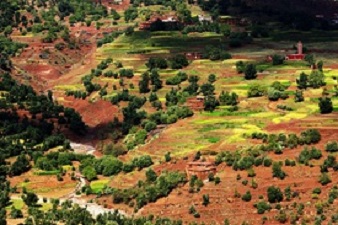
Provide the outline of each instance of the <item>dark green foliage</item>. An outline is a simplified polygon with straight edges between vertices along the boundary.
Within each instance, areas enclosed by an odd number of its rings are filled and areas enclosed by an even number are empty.
[[[272,64],[275,65],[282,65],[284,62],[285,58],[283,56],[279,55],[273,55],[272,58]]]
[[[170,59],[170,64],[172,69],[183,69],[181,68],[185,67],[189,65],[189,63],[186,57],[184,56],[186,55],[179,54],[177,55],[176,55]]]
[[[157,70],[156,69],[152,69],[150,75],[150,79],[152,87],[153,85],[152,91],[156,91],[162,88],[162,83],[163,83]]]
[[[322,173],[319,179],[319,183],[321,183],[323,185],[327,185],[327,184],[332,182],[331,178],[330,177],[327,173]]]
[[[168,173],[163,173],[159,176],[152,182],[148,181],[147,183],[141,182],[136,186],[132,188],[126,189],[115,189],[113,192],[113,203],[120,203],[123,201],[127,204],[132,201],[135,202],[136,209],[139,209],[151,202],[155,202],[158,199],[166,196],[175,188],[179,185],[185,183],[186,179],[184,175],[178,172],[166,172]],[[151,177],[152,181],[154,178],[154,173]]]
[[[246,202],[247,202],[251,201],[252,197],[251,193],[249,192],[251,191],[247,191],[243,196],[242,194],[242,200]]]
[[[286,99],[288,96],[286,92],[284,92],[286,89],[287,88],[278,81],[275,81],[270,87],[268,90],[268,96],[269,100],[273,101],[277,101],[279,98]]]
[[[120,77],[124,77],[131,78],[134,76],[133,70],[129,69],[121,69],[119,72]]]
[[[323,114],[327,114],[332,112],[333,110],[333,105],[331,99],[328,97],[323,97],[319,98],[319,103],[318,103],[320,111]]]
[[[226,92],[222,91],[221,95],[219,97],[219,101],[221,105],[229,105],[234,106],[238,104],[238,96],[235,92],[229,93],[231,92]]]
[[[317,159],[317,160],[321,158],[322,156],[322,152],[314,147],[313,146],[311,150],[308,150],[306,147],[305,149],[301,151],[300,155],[298,157],[298,162],[305,164],[308,164],[309,161],[313,159]]]
[[[214,74],[210,74],[208,77],[208,82],[213,83],[216,81],[216,75]]]
[[[269,211],[271,208],[270,204],[266,203],[268,202],[262,201],[258,203],[257,203],[254,205],[257,209],[257,213],[259,214],[263,214],[266,212],[264,211]]]
[[[97,174],[95,169],[91,166],[89,166],[89,165],[85,167],[82,171],[83,176],[89,181],[95,180],[97,178]]]
[[[265,95],[266,91],[266,90],[263,86],[257,85],[253,85],[251,86],[250,86],[248,91],[248,95],[249,99],[251,97],[260,97]]]
[[[150,182],[155,182],[157,178],[157,176],[155,172],[151,169],[148,169],[146,172],[146,181],[152,183]]]
[[[144,128],[147,132],[151,132],[149,131],[156,129],[156,123],[151,121],[150,121],[146,123]]]
[[[331,141],[333,142],[328,142],[325,147],[325,150],[328,152],[337,152],[338,150],[338,145],[337,141]]]
[[[214,111],[214,110],[218,105],[219,107],[219,103],[218,101],[214,96],[210,95],[211,96],[206,96],[204,100],[204,110],[206,111],[210,111],[210,112]]]
[[[244,72],[246,67],[246,66],[243,61],[237,61],[236,64],[236,69],[239,74]]]
[[[201,197],[203,197],[203,203],[201,203],[205,206],[206,206],[210,203],[209,196],[208,194],[205,194]]]
[[[26,155],[19,155],[15,162],[12,165],[10,170],[10,174],[13,176],[17,176],[23,174],[21,173],[27,172],[30,168],[31,167]]]
[[[292,191],[290,187],[291,186],[289,186],[285,188],[284,193],[285,197],[287,201],[290,201],[292,196]]]
[[[206,84],[201,85],[200,90],[203,94],[205,96],[210,96],[214,94],[215,87],[213,87],[215,86],[209,83],[204,83]]]
[[[38,197],[35,193],[29,192],[28,192],[22,196],[22,198],[25,204],[30,207],[35,206],[36,206],[36,205],[38,201]]]
[[[165,155],[165,162],[170,162],[171,161],[171,157],[170,152],[167,152]]]
[[[325,85],[324,79],[324,75],[321,71],[313,70],[309,76],[308,79],[308,85],[313,88],[320,88],[320,87]]]
[[[225,49],[220,46],[221,47],[217,47],[207,46],[203,54],[203,58],[213,60],[211,61],[222,60],[230,59],[232,58],[231,54],[223,50]]]
[[[295,96],[294,99],[295,102],[303,102],[304,100],[303,91],[299,90],[296,90]]]
[[[246,80],[249,80],[256,79],[257,75],[257,73],[256,66],[253,64],[249,64],[245,66],[244,72],[245,76],[244,76]]]
[[[170,92],[167,93],[165,97],[166,99],[166,106],[174,106],[178,104],[178,91],[176,89],[172,88]]]
[[[319,131],[315,129],[308,129],[308,130],[301,132],[300,139],[299,141],[306,144],[314,144],[318,143],[321,139],[321,135]]]
[[[142,74],[141,79],[139,82],[139,89],[140,93],[148,93],[150,90],[149,86],[150,82],[150,77],[148,72],[146,72]]]
[[[149,96],[149,102],[156,102],[154,101],[158,100],[158,98],[156,92],[151,92]]]
[[[167,59],[161,58],[150,57],[147,63],[146,64],[146,65],[149,69],[150,70],[158,68],[159,69],[166,69],[168,66],[168,64],[166,60]]]
[[[124,11],[124,18],[126,22],[132,21],[136,19],[138,15],[138,12],[137,8],[131,7],[128,8],[128,9]]]
[[[189,85],[184,89],[184,91],[189,93],[189,95],[196,95],[199,88],[198,81],[199,81],[199,77],[197,76],[189,76],[188,81],[189,81]]]
[[[10,215],[10,216],[12,219],[16,219],[23,218],[23,215],[21,210],[20,209],[16,209],[13,205],[11,208]]]
[[[303,71],[300,75],[299,79],[296,79],[297,87],[300,89],[306,89],[308,85],[308,75],[306,75]]]
[[[271,203],[275,203],[280,202],[283,200],[283,194],[280,189],[280,188],[274,186],[270,186],[267,190],[268,197],[268,201]]]
[[[274,162],[273,165],[272,169],[273,177],[275,177],[279,178],[283,180],[286,176],[286,173],[282,170],[281,166],[278,162]]]
[[[188,79],[188,75],[184,72],[181,72],[181,71],[177,73],[178,74],[174,76],[167,79],[166,82],[167,85],[178,85],[182,82],[187,80]]]

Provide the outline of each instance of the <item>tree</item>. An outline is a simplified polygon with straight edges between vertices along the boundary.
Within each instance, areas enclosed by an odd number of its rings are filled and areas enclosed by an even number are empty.
[[[319,179],[319,183],[322,183],[320,184],[325,185],[332,182],[332,181],[328,174],[326,173],[322,173]]]
[[[252,197],[251,193],[249,192],[251,191],[247,191],[243,196],[242,194],[242,200],[246,202],[247,202],[251,201]]]
[[[88,165],[89,166],[87,166],[82,170],[82,174],[85,176],[88,181],[91,181],[96,179],[97,178],[97,174],[95,169],[93,167]]]
[[[296,90],[295,96],[294,99],[295,102],[303,102],[304,100],[303,91],[299,90]]]
[[[148,169],[146,172],[146,178],[147,182],[152,182],[156,181],[157,177],[156,173],[151,169]]]
[[[27,192],[26,194],[22,196],[22,198],[25,204],[30,207],[33,206],[35,206],[37,204],[38,200],[39,200],[37,195],[36,194],[31,192]]]
[[[200,90],[203,94],[205,96],[209,96],[214,94],[215,86],[210,83],[206,83],[202,85],[201,84]]]
[[[23,217],[23,215],[21,210],[19,209],[17,209],[13,206],[12,205],[10,215],[12,219],[24,218]]]
[[[337,141],[331,141],[333,142],[328,142],[325,147],[325,150],[328,152],[337,152],[338,150],[338,145]]]
[[[312,71],[308,78],[309,79],[308,83],[310,84],[308,85],[314,88],[318,88],[325,85],[324,79],[324,75],[323,72],[315,70],[313,71]]]
[[[272,64],[275,65],[282,65],[284,62],[285,58],[283,56],[277,55],[276,54],[272,56]]]
[[[282,172],[281,166],[278,162],[274,162],[273,165],[272,169],[273,177],[277,177],[283,180],[285,178],[286,174],[283,170]]]
[[[185,55],[181,54],[177,54],[179,55],[176,55],[170,59],[171,63],[171,68],[174,69],[183,69],[181,68],[185,67],[189,65],[189,63]]]
[[[14,176],[16,176],[28,171],[30,168],[30,164],[28,160],[25,155],[19,155],[15,162],[12,165],[10,170],[10,174]]]
[[[210,112],[214,111],[214,110],[218,105],[219,107],[219,103],[217,99],[212,95],[208,96],[206,96],[204,100],[204,110],[206,111],[210,111]]]
[[[274,186],[270,186],[267,190],[268,197],[268,201],[271,203],[275,203],[280,202],[283,200],[283,194],[281,190],[280,189],[280,188]]]
[[[256,66],[253,64],[248,64],[245,68],[244,72],[245,76],[245,79],[248,80],[255,79],[257,77],[257,73]]]
[[[287,201],[288,201],[292,198],[291,197],[292,192],[290,186],[289,186],[285,188],[284,193],[285,196]]]
[[[153,91],[156,91],[162,88],[162,80],[161,82],[160,77],[158,71],[156,69],[152,69],[150,75],[151,84],[153,85]]]
[[[231,93],[222,91],[221,95],[219,97],[219,101],[221,105],[229,105],[234,106],[238,104],[238,95],[234,92]]]
[[[210,203],[209,196],[208,194],[204,194],[203,197],[203,203],[201,203],[205,206],[206,206]]]
[[[264,96],[265,92],[266,94],[266,90],[263,86],[256,84],[251,86],[250,85],[248,92],[248,94],[247,94],[249,98],[252,97],[259,97]]]
[[[319,99],[319,103],[318,103],[321,114],[327,114],[332,112],[333,110],[333,105],[331,99],[328,97],[322,97],[320,98]]]
[[[213,83],[216,81],[216,75],[214,74],[210,74],[208,77],[208,82]]]
[[[324,64],[322,60],[320,60],[317,64],[317,69],[321,72],[323,72],[323,66]]]
[[[149,96],[149,102],[153,102],[157,100],[158,100],[158,96],[157,96],[156,92],[151,92]]]
[[[142,77],[140,81],[139,82],[139,89],[140,93],[147,93],[150,91],[149,87],[150,77],[148,72],[146,72],[142,74]]]
[[[306,89],[308,84],[308,75],[306,75],[303,71],[300,75],[299,79],[296,79],[297,87],[300,89]]]
[[[137,18],[138,14],[137,8],[131,7],[128,8],[128,9],[124,11],[124,18],[126,22],[132,21]]]
[[[306,54],[305,59],[304,60],[309,63],[310,66],[315,64],[315,60],[316,62],[315,58],[313,54]]]
[[[243,61],[237,61],[236,64],[236,69],[239,74],[244,72],[245,70],[246,65],[245,65]]]

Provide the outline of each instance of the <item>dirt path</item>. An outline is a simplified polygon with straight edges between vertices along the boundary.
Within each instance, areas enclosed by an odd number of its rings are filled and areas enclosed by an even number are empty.
[[[87,200],[81,199],[81,196],[79,196],[75,193],[81,192],[81,189],[86,186],[86,181],[84,177],[79,173],[76,173],[75,176],[78,180],[79,181],[73,191],[59,198],[60,204],[66,201],[70,201],[74,204],[78,204],[81,208],[85,208],[92,216],[94,218],[95,218],[100,214],[102,214],[110,212],[114,212],[116,209],[108,209],[103,207],[103,206],[96,203],[88,203]],[[93,146],[76,143],[72,142],[74,143],[71,143],[72,147],[75,146],[74,151],[77,152],[81,151],[81,153],[92,155],[94,154],[95,150]],[[42,196],[38,195],[38,204],[40,204],[44,203],[44,199],[47,199],[47,202],[51,202],[51,198],[45,198]],[[117,209],[118,210],[119,214],[130,217],[131,215],[127,214],[125,211]],[[11,198],[12,200],[16,199],[22,199],[20,195],[12,195]]]

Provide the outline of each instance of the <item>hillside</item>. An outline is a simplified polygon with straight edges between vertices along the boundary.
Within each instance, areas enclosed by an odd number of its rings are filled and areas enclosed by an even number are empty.
[[[240,1],[128,0],[5,0],[0,3],[1,56],[0,61],[0,224],[220,224],[338,224],[338,164],[337,160],[338,144],[338,47],[335,14],[337,5],[335,1],[279,1],[244,0]]]

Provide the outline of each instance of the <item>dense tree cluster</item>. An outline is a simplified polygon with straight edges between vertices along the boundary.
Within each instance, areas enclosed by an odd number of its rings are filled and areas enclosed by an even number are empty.
[[[169,172],[163,173],[158,176],[155,173],[148,170],[146,173],[147,178],[147,182],[139,181],[137,186],[132,188],[126,189],[114,189],[112,194],[114,203],[123,203],[131,205],[135,205],[135,209],[139,209],[149,203],[154,202],[158,199],[164,197],[168,196],[168,195],[173,189],[179,185],[186,183],[186,178],[184,174],[177,172]]]

